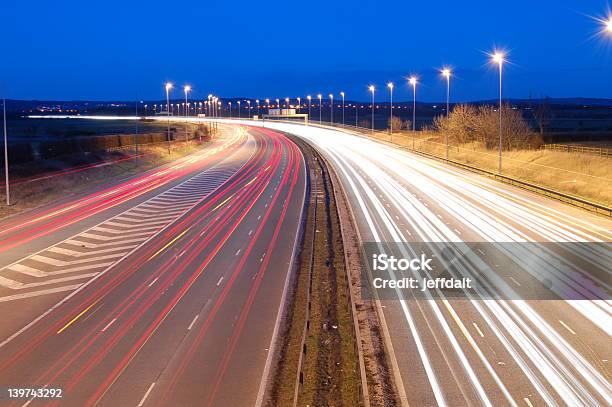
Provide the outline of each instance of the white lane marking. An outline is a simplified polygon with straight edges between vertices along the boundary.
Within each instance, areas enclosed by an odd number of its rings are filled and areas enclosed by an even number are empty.
[[[102,332],[104,332],[118,319],[116,318],[112,319],[101,331]]]
[[[252,235],[253,231],[254,230],[250,230],[248,234],[250,237]]]
[[[141,400],[138,405],[138,407],[142,407],[144,404],[147,398],[155,385],[155,382],[151,383],[151,384]]]
[[[217,288],[219,286],[224,278],[225,277],[221,276],[216,284]]]
[[[560,324],[571,333],[574,335],[576,335],[576,332],[572,329],[565,323],[561,320],[559,320]]]
[[[79,275],[53,279],[41,282],[25,283],[0,276],[0,286],[6,287],[10,289],[17,290],[35,287],[46,285],[50,285],[74,280],[87,278],[92,277],[99,273],[95,272],[93,273],[81,274]]]
[[[64,268],[58,271],[46,272],[33,267],[28,266],[20,264],[15,264],[7,268],[14,271],[34,277],[40,278],[45,277],[56,275],[88,270],[106,267],[114,263],[112,262],[107,262],[105,263],[99,263],[90,265],[68,268]]]
[[[127,252],[123,252],[115,254],[82,259],[77,260],[65,261],[52,258],[40,255],[34,255],[29,258],[33,260],[55,266],[62,267],[74,264],[79,264],[92,262],[100,260],[112,259],[113,258],[123,257]]]
[[[187,329],[190,330],[191,330],[199,316],[199,314],[197,314],[193,319]]]
[[[71,291],[76,289],[81,286],[81,284],[73,285],[55,288],[31,292],[0,297],[0,302],[4,302],[22,299],[38,296],[50,294],[67,291]]]
[[[240,248],[238,251],[237,249],[237,253],[236,251],[235,256],[238,256],[240,254],[241,250]]]
[[[477,331],[479,335],[483,338],[484,338],[484,334],[483,333],[476,323],[474,322],[472,323],[474,327]]]
[[[138,243],[146,240],[146,237],[140,237],[138,238],[130,239],[107,243],[91,243],[80,240],[77,238],[68,240],[63,243],[91,249],[94,248],[107,247],[122,244],[134,243]],[[120,247],[122,246],[117,246]]]
[[[529,398],[527,397],[525,397],[524,400],[528,407],[533,407],[533,404],[531,403]]]
[[[512,277],[510,275],[509,279],[513,281],[517,286],[521,286],[521,284],[516,280]]]
[[[150,287],[157,281],[159,277],[157,277],[152,281],[150,281],[152,282],[148,284],[148,287]]]

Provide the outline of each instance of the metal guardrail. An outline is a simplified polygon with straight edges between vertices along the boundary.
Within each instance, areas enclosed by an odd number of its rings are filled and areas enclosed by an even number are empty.
[[[578,153],[596,155],[606,157],[612,157],[612,148],[600,147],[592,147],[579,145],[565,144],[545,144],[541,146],[541,149],[548,150],[565,152],[572,153]]]

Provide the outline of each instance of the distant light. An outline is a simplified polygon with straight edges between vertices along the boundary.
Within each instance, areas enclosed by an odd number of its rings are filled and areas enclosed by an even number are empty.
[[[447,77],[445,78],[450,78],[450,77],[452,74],[451,70],[448,68],[443,68],[441,72],[442,76]]]
[[[312,99],[311,95],[308,95],[307,98],[309,101]]]
[[[612,17],[611,15],[605,23],[605,29],[608,33],[612,33]]]
[[[322,99],[322,94],[319,94],[317,95],[318,99]]]
[[[374,85],[370,85],[368,89],[369,89],[370,92],[374,92],[375,90],[375,89]]]
[[[390,82],[386,85],[391,89],[393,89],[394,85],[392,82]]]
[[[186,92],[190,92],[192,90],[191,86],[187,85],[184,86],[184,91]]]
[[[173,86],[172,83],[169,82],[165,84],[165,88],[166,90],[170,90]]]
[[[499,51],[495,51],[491,56],[493,62],[499,65],[503,64],[505,61],[505,57],[506,57],[505,53]]]
[[[334,95],[333,97],[333,94],[329,94],[329,98],[332,99],[333,99]]]
[[[417,77],[415,76],[413,76],[409,78],[409,82],[412,86],[416,86],[417,82]]]

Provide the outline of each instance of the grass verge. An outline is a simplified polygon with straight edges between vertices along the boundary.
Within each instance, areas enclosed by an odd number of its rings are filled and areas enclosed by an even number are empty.
[[[309,190],[301,249],[298,255],[292,283],[292,291],[287,304],[276,363],[267,401],[268,406],[293,406],[297,385],[297,406],[361,406],[360,377],[356,341],[350,302],[343,244],[336,204],[336,199],[327,168],[312,148],[297,139],[292,138],[303,150],[309,172]]]

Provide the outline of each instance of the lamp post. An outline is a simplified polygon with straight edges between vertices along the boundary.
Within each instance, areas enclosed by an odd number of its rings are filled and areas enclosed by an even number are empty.
[[[444,68],[441,72],[442,75],[446,80],[447,87],[446,92],[446,114],[448,120],[450,113],[450,79],[452,75],[452,71],[448,68]],[[446,151],[446,159],[449,160],[449,147],[448,130],[445,135]]]
[[[274,99],[276,100],[276,106],[279,110],[281,108],[280,103],[280,99],[278,98]]]
[[[390,91],[390,123],[389,121],[390,127],[390,134],[391,140],[392,142],[393,120],[393,92],[394,84],[390,81],[387,85]]]
[[[166,95],[167,103],[167,134],[168,152],[170,155],[170,113],[169,109],[170,109],[169,97],[169,93],[170,89],[172,89],[173,85],[169,82],[165,84]]]
[[[413,121],[412,125],[413,129],[413,136],[412,138],[413,144],[412,148],[415,149],[415,143],[416,121],[416,91],[417,79],[415,76],[411,76],[409,80],[410,85],[412,85],[413,89]]]
[[[318,94],[317,96],[319,101],[319,118],[320,126],[322,123],[322,94]]]
[[[499,155],[498,172],[501,176],[502,172],[502,145],[503,143],[502,128],[502,78],[503,64],[505,61],[505,54],[501,52],[496,51],[492,56],[492,62],[498,65],[499,69]]]
[[[248,112],[247,119],[251,117],[252,116],[251,113],[251,101],[249,100],[247,100],[248,108]]]
[[[260,100],[258,99],[256,99],[257,109],[257,115],[259,119],[260,113]]]
[[[290,100],[289,98],[285,98],[286,108],[287,109],[291,108],[290,107],[289,102],[290,104]]]
[[[308,119],[310,122],[311,112],[311,102],[312,98],[311,95],[309,95],[307,96],[308,104]]]
[[[371,115],[372,117],[372,124],[371,128],[373,134],[374,130],[374,112],[375,94],[375,89],[374,85],[370,85],[369,88],[370,93],[371,91],[372,97]]]
[[[239,112],[239,120],[241,117],[241,101],[237,101],[238,108]]]
[[[297,105],[297,112],[299,115],[301,104],[301,97],[297,97],[298,104]]]
[[[265,99],[265,100],[267,107],[267,112],[269,116],[270,111],[269,113],[270,109],[270,101],[269,99]]]
[[[5,181],[6,205],[9,206],[10,204],[10,195],[9,178],[8,155],[8,140],[7,135],[6,112],[6,100],[4,97],[3,102],[3,129],[4,147]]]
[[[191,90],[191,86],[188,85],[184,86],[185,102],[185,117],[188,117],[189,115],[188,92],[189,93]]]
[[[330,121],[332,127],[333,125],[333,110],[334,112],[333,99],[334,98],[333,94],[329,94],[330,102],[330,110],[331,116]]]
[[[342,98],[342,124],[344,127],[345,123],[345,93],[342,91],[340,94]]]
[[[228,102],[229,110],[229,116],[231,120],[232,117],[232,103],[230,102]]]

